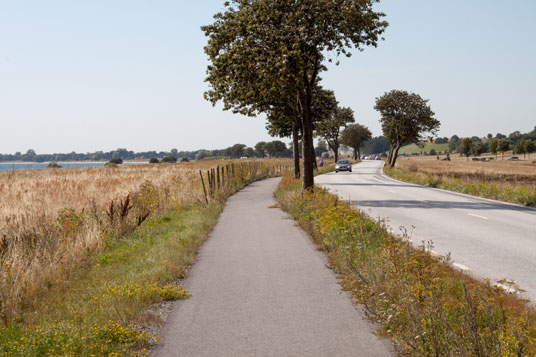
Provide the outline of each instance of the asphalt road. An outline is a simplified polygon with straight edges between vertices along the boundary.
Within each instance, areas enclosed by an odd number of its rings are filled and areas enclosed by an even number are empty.
[[[353,166],[353,172],[330,173],[316,177],[315,182],[337,193],[343,198],[375,218],[386,219],[394,233],[402,234],[400,227],[406,228],[414,244],[420,245],[424,242],[433,241],[434,252],[443,255],[450,253],[456,267],[480,278],[489,278],[496,281],[504,278],[513,280],[527,292],[522,295],[536,302],[536,209],[484,199],[437,189],[424,187],[393,180],[382,173],[383,161],[365,161]]]
[[[176,302],[163,332],[162,344],[153,352],[157,356],[390,356],[393,349],[391,342],[372,334],[377,327],[366,320],[360,307],[353,305],[348,294],[342,291],[335,274],[328,268],[325,255],[318,251],[304,232],[278,208],[272,208],[275,202],[272,196],[279,179],[270,179],[252,184],[230,198],[210,238],[203,247],[184,285],[191,293],[190,299]]]

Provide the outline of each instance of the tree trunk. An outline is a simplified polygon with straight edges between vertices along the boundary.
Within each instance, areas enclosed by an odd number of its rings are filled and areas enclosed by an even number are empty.
[[[297,118],[293,121],[292,128],[293,149],[294,161],[294,177],[296,178],[300,178],[300,162],[299,141],[299,118]]]
[[[302,136],[303,156],[303,183],[302,185],[303,189],[309,189],[313,187],[314,183],[314,171],[313,164],[314,158],[313,151],[314,153],[313,132],[310,114],[310,98],[308,98],[307,94],[302,92],[299,96],[301,119],[303,138]]]
[[[313,168],[314,170],[318,170],[316,159],[316,154],[314,150],[314,145],[311,146],[313,161]]]
[[[391,169],[395,165],[398,153],[399,150],[401,146],[400,144],[396,144],[396,146],[391,158],[392,163],[390,165]]]
[[[338,154],[339,145],[336,144],[338,143],[334,143],[334,144],[333,148],[334,152],[335,163],[338,162],[339,158],[339,152]]]
[[[356,160],[357,160],[357,148],[354,147],[353,150],[353,159]]]
[[[360,149],[358,146],[357,151],[357,155],[356,160],[359,159],[360,161],[361,158]]]
[[[394,145],[392,144],[390,144],[390,148],[388,158],[388,164],[391,165],[393,154]]]

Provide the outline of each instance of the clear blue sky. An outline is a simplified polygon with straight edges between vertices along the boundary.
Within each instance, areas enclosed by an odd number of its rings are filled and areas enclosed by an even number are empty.
[[[212,15],[222,9],[223,0],[186,1],[182,0],[102,0],[82,1],[0,0],[0,118],[2,125],[0,153],[24,152],[31,147],[39,153],[108,150],[124,147],[134,151],[179,149],[186,150],[222,148],[237,143],[252,145],[261,140],[269,140],[263,118],[245,118],[213,107],[201,96],[207,87],[204,80],[207,61],[202,49],[206,41],[199,27],[212,21]],[[515,130],[528,131],[536,126],[536,2],[532,0],[498,1],[494,0],[452,1],[406,0],[384,0],[376,7],[386,13],[390,26],[378,48],[368,48],[348,59],[343,58],[339,67],[332,66],[322,75],[324,88],[333,89],[341,105],[353,107],[358,122],[368,126],[376,136],[381,134],[378,113],[373,109],[374,98],[392,89],[403,89],[415,92],[428,99],[442,125],[439,135],[483,136],[490,132],[507,134]]]

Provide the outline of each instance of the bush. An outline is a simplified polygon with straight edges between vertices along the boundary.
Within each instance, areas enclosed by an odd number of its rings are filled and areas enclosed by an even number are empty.
[[[412,172],[416,172],[418,171],[418,167],[417,164],[413,163],[409,166],[408,171]]]
[[[190,162],[190,160],[186,157],[185,157],[181,159],[181,162]]]
[[[50,168],[61,168],[61,166],[56,162],[50,162],[47,167]]]
[[[156,158],[151,158],[149,161],[150,164],[153,164],[161,162]]]
[[[162,162],[167,163],[175,163],[177,160],[178,159],[172,156],[167,156],[162,159]]]
[[[120,158],[112,158],[108,163],[114,164],[118,165],[123,163],[123,160]]]
[[[437,154],[436,150],[432,148],[429,153],[431,155],[437,155]]]

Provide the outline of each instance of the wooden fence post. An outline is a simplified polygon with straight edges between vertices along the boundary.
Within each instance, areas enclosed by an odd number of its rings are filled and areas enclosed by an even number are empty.
[[[216,171],[217,169],[217,184],[219,190],[220,187],[220,171],[219,166],[218,164]]]
[[[210,196],[212,197],[212,181],[211,177],[210,170],[207,170],[208,183]]]
[[[199,172],[201,179],[202,184],[205,198],[207,204],[208,204],[208,200],[207,193],[205,186],[204,180],[203,177],[202,172],[200,169]]]

